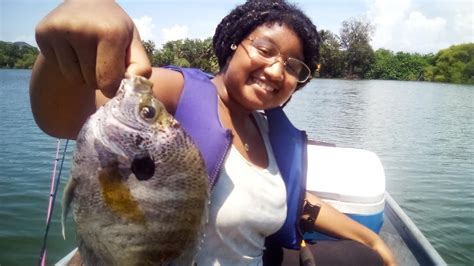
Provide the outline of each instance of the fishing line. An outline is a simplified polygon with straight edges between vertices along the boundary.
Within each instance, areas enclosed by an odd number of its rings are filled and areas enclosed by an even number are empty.
[[[56,197],[64,161],[66,153],[69,140],[67,138],[65,143],[61,161],[61,162],[57,176],[56,177],[56,172],[57,164],[59,160],[59,153],[61,141],[59,138],[57,142],[56,154],[51,181],[51,186],[49,202],[47,214],[45,233],[44,232],[43,242],[41,250],[40,255],[39,265],[44,266],[46,258],[46,251],[47,237],[49,232],[54,205],[55,199]]]

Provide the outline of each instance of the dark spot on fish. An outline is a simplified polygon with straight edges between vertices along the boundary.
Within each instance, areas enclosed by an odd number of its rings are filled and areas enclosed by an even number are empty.
[[[180,128],[180,124],[178,123],[174,123],[173,122],[172,127],[176,129]]]
[[[149,155],[140,155],[135,157],[132,163],[131,168],[132,172],[134,173],[138,180],[142,181],[150,179],[154,174],[155,170],[155,166],[154,162],[150,157]]]
[[[139,135],[137,135],[135,139],[135,142],[136,146],[140,146],[140,145],[143,141],[144,139]]]

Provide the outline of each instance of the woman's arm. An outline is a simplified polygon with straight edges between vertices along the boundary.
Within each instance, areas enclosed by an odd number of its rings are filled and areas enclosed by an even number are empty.
[[[34,66],[30,83],[30,98],[33,115],[39,127],[48,134],[57,137],[74,139],[85,121],[96,109],[96,105],[101,105],[104,100],[102,97],[96,104],[96,91],[110,98],[114,95],[125,72],[132,74],[149,77],[151,73],[151,67],[143,47],[137,30],[131,19],[113,0],[67,0],[50,13],[36,26],[36,39],[41,52]]]
[[[340,238],[354,240],[372,248],[380,254],[386,265],[395,265],[395,260],[393,254],[378,235],[371,230],[351,219],[311,193],[306,193],[306,199],[312,204],[319,204],[321,207],[317,218],[314,224],[314,229],[328,234]]]

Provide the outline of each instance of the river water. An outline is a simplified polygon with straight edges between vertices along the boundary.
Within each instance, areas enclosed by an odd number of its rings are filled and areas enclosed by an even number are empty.
[[[387,180],[387,189],[446,261],[450,264],[474,265],[474,175],[474,86],[454,85],[417,82],[382,81],[351,81],[315,79],[301,91],[296,93],[286,109],[295,125],[307,131],[310,138],[334,143],[341,147],[361,148],[373,151],[379,156],[384,166]],[[28,85],[31,72],[27,70],[0,70],[0,265],[28,265],[37,264],[43,239],[51,176],[57,140],[46,135],[37,128],[32,117],[29,104]],[[48,264],[52,264],[74,247],[73,228],[69,218],[67,230],[67,240],[62,240],[60,226],[60,198],[70,165],[72,147],[67,154],[59,195],[56,203],[48,240]]]

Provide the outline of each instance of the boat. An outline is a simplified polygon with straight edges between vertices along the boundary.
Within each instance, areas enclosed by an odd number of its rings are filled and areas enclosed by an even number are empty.
[[[343,148],[330,144],[322,142],[311,141],[308,145],[307,191],[316,195],[340,211],[378,233],[392,251],[399,265],[447,265],[443,259],[413,222],[386,190],[385,183],[385,173],[380,158],[374,153],[363,149]],[[305,233],[305,239],[309,241],[315,241],[332,238],[317,232]],[[59,261],[56,265],[66,265],[78,249],[75,249]]]
[[[399,265],[448,265],[419,229],[390,195],[389,193],[385,193],[385,218],[384,223],[379,234],[385,242],[391,249],[395,256]]]

